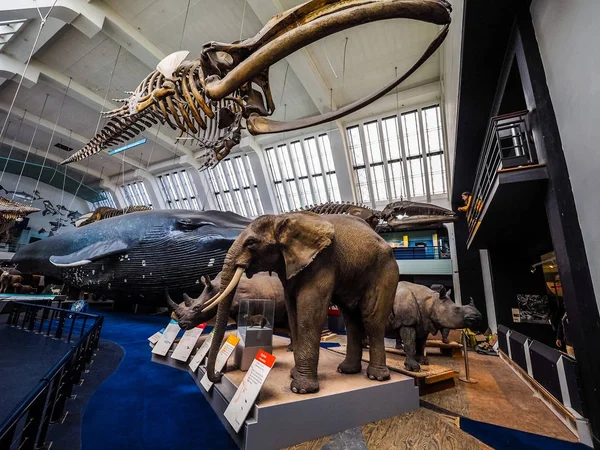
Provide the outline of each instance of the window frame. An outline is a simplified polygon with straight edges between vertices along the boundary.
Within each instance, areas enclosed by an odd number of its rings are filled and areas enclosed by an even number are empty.
[[[263,148],[266,163],[276,199],[278,212],[286,212],[303,208],[309,205],[325,203],[329,201],[341,201],[337,172],[334,164],[331,146],[327,132],[298,136],[271,144]],[[288,156],[283,158],[281,148],[285,148]],[[323,137],[327,137],[328,145],[325,149]],[[289,159],[290,165],[288,172],[286,159]],[[309,145],[310,141],[314,142],[314,146]],[[302,175],[303,169],[306,171],[306,175]],[[319,170],[315,170],[317,162]]]
[[[147,206],[154,210],[151,198],[143,180],[138,180],[125,183],[119,187],[120,188],[127,206]]]
[[[182,169],[169,171],[156,176],[158,186],[159,186],[163,199],[168,209],[188,209],[202,211],[204,208],[198,197],[197,190],[186,168]]]
[[[445,137],[445,131],[441,101],[433,101],[404,107],[344,124],[345,137],[348,143],[347,153],[351,174],[351,179],[357,201],[376,207],[380,204],[397,200],[397,182],[392,187],[392,182],[399,177],[391,172],[391,165],[400,162],[402,183],[402,198],[406,200],[421,200],[429,201],[433,199],[446,198],[449,194],[447,143]],[[429,152],[429,144],[426,139],[425,109],[439,107],[439,141],[441,150],[434,152]],[[405,127],[401,116],[416,111],[419,154],[407,156]],[[379,146],[382,153],[382,162],[372,163],[367,148],[367,140],[365,136],[366,125],[377,122],[378,126]],[[389,140],[384,132],[384,120],[395,118],[399,153],[400,159],[389,160],[387,147]],[[376,200],[370,167],[375,165],[383,165],[388,197],[384,200]],[[444,192],[432,194],[433,175],[430,168],[430,158],[438,155],[442,156],[442,176]],[[422,169],[423,195],[413,195],[412,172],[409,168],[409,160],[420,159]],[[358,128],[360,141],[362,164],[357,164],[352,147],[353,142],[347,130]],[[363,182],[358,179],[358,171],[363,169],[366,173],[366,189],[361,192],[361,186]],[[366,201],[363,194],[367,190],[369,197]]]
[[[250,159],[250,153],[235,153],[226,158],[213,168],[209,168],[205,170],[206,179],[218,208],[222,211],[231,211],[246,217],[257,217],[264,214],[264,207],[261,200],[256,179]]]

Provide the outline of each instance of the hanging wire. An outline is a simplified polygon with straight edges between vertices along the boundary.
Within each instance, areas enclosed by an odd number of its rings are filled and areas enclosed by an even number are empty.
[[[52,142],[54,137],[59,120],[61,116],[66,98],[71,84],[72,79],[70,76],[68,85],[62,100],[59,112],[53,128],[51,136],[49,140],[47,148],[37,181],[33,192],[35,192],[38,188],[43,171]],[[33,198],[30,203],[33,204]]]
[[[326,39],[324,39],[323,44],[324,53],[328,63],[336,79],[338,78],[338,76],[331,62],[327,52],[326,45],[325,46]]]
[[[7,167],[8,161],[9,161],[11,156],[17,139],[19,135],[20,130],[24,120],[24,117],[27,111],[25,109],[24,111],[16,133],[15,138],[12,142],[12,143],[8,156],[1,174],[0,175],[0,182],[1,182]]]
[[[156,145],[156,140],[157,140],[160,129],[160,128],[162,124],[159,123],[156,134],[155,139],[153,142],[153,144],[148,162],[147,164],[146,171],[149,169],[150,161],[151,163],[152,158]]]
[[[243,29],[246,13],[247,0],[244,0],[244,4],[242,18],[240,31],[240,35],[239,39],[241,42],[243,34]]]
[[[29,66],[34,52],[42,31],[47,19],[48,18],[57,2],[57,0],[55,0],[48,12],[43,18],[38,8],[38,13],[40,14],[41,22],[37,35],[28,58],[22,75],[19,81],[16,91],[14,95],[5,120],[1,130],[0,131],[0,136],[3,136],[6,129],[6,126],[14,105],[22,84]]]
[[[343,60],[342,81],[342,85],[341,89],[340,96],[344,96],[345,73],[346,71],[346,54],[348,42],[348,37],[346,37],[345,40],[343,55]]]
[[[88,163],[86,167],[86,171],[84,175],[83,175],[77,188],[71,200],[68,210],[70,210],[75,199],[82,185],[85,178],[87,177],[89,170],[90,163],[91,159],[89,157],[88,159]],[[64,194],[64,189],[63,192]]]
[[[184,19],[184,22],[181,34],[180,41],[179,45],[178,50],[181,50],[182,47],[185,30],[188,16],[190,7],[190,1],[192,0],[188,0],[187,8],[186,11]]]
[[[19,185],[29,156],[31,152],[31,148],[32,148],[35,137],[39,128],[39,125],[42,119],[43,114],[48,100],[49,94],[46,94],[42,109],[32,136],[29,147],[27,151],[25,159],[24,159],[20,174],[19,175],[15,189],[11,198],[13,200]],[[37,153],[37,148],[36,151]]]
[[[280,101],[279,103],[281,104],[283,100],[286,84],[287,80],[288,72],[290,66],[288,62],[287,64],[286,70],[285,72],[283,84],[281,96]]]

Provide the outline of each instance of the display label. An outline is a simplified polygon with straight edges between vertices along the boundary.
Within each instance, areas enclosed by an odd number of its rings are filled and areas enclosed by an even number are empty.
[[[520,310],[517,308],[512,308],[512,314],[513,322],[518,323],[520,323]]]
[[[225,342],[219,351],[216,358],[215,365],[215,369],[217,372],[221,372],[225,366],[229,358],[233,352],[240,340],[240,338],[235,335],[230,335]],[[213,384],[208,378],[207,374],[205,374],[201,381],[201,385],[203,386],[206,391],[208,391],[212,388]]]
[[[169,323],[158,342],[154,347],[152,351],[153,354],[164,356],[168,353],[169,349],[179,333],[181,329],[179,325],[175,320],[171,319],[170,323]]]
[[[261,349],[257,354],[235,394],[225,411],[224,416],[229,422],[236,432],[239,432],[242,426],[251,410],[268,375],[274,364],[276,358],[270,354]]]
[[[195,355],[192,359],[189,364],[190,369],[195,373],[203,360],[208,353],[211,345],[214,334],[214,328],[213,330],[206,339],[202,345],[198,350]]]
[[[153,346],[158,342],[162,335],[165,329],[164,328],[159,331],[155,333],[151,336],[148,339],[148,340],[152,347]]]
[[[172,358],[183,362],[187,361],[192,351],[195,347],[199,337],[205,329],[206,323],[204,323],[190,330],[186,330],[183,335],[171,356]]]

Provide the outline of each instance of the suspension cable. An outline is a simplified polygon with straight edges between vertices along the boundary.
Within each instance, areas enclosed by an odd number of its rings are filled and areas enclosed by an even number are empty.
[[[13,139],[12,144],[3,169],[1,173],[0,174],[0,182],[1,182],[7,167],[9,161],[13,151],[15,144],[20,132],[20,130],[24,120],[24,117],[27,111],[25,109],[23,113],[23,114],[19,123],[19,124],[16,135],[15,134],[15,139]]]
[[[27,151],[25,159],[24,159],[20,174],[19,175],[15,189],[11,198],[13,200],[19,185],[29,156],[40,124],[48,100],[49,94],[46,94],[42,109],[32,136],[29,147]],[[36,151],[37,153],[37,148]]]
[[[34,52],[42,31],[47,19],[48,18],[57,2],[57,0],[55,0],[53,4],[47,14],[42,18],[40,12],[41,22],[40,27],[28,58],[22,75],[19,81],[16,91],[14,95],[2,128],[0,131],[0,136],[4,135],[6,128],[7,123],[15,103],[17,97],[29,66]],[[39,14],[39,8],[38,11]]]
[[[43,171],[52,142],[56,131],[57,126],[63,110],[64,105],[70,86],[72,79],[70,76],[68,85],[62,100],[58,115],[53,128],[51,136],[49,140],[47,148],[39,175],[34,189],[34,193],[38,188]],[[30,203],[33,204],[33,198]]]

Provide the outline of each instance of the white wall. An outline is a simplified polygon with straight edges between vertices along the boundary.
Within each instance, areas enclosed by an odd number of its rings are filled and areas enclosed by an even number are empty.
[[[32,233],[37,233],[42,227],[49,233],[52,226],[48,223],[57,221],[59,216],[48,214],[45,216],[41,213],[44,209],[43,200],[49,200],[55,207],[61,204],[67,208],[74,211],[78,211],[83,214],[89,211],[89,204],[84,200],[78,197],[73,200],[74,196],[65,192],[63,198],[61,190],[49,185],[40,182],[37,188],[43,199],[33,201],[32,206],[41,209],[42,211],[28,215],[29,222],[28,225]],[[22,177],[17,187],[18,175],[5,172],[0,181],[0,185],[5,189],[10,191],[24,192],[31,195],[35,188],[37,180],[32,178]],[[28,205],[31,203],[21,198],[15,197],[14,201]],[[0,190],[0,196],[3,196],[11,200],[12,194],[7,195],[3,190]],[[69,219],[64,214],[63,218],[69,221],[68,227],[71,227]]]
[[[600,16],[600,2],[596,0],[563,1],[549,0],[532,0],[531,13],[550,92],[558,124],[586,250],[597,301],[600,308],[600,228],[597,223],[600,209],[599,181],[600,159],[598,126],[600,95],[600,84],[597,77],[600,72],[600,53],[597,48],[600,41],[600,28],[597,23]]]
[[[455,151],[457,120],[458,97],[460,86],[460,74],[462,43],[462,33],[464,0],[452,0],[452,21],[448,35],[445,40],[441,52],[441,85],[442,93],[443,113],[445,117],[447,142],[447,155],[449,174],[449,191],[451,192],[452,177],[455,157]]]

